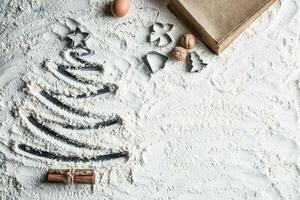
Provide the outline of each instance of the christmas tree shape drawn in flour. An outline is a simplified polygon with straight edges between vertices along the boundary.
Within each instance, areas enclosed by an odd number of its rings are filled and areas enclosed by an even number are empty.
[[[103,66],[97,63],[92,63],[85,60],[84,57],[92,55],[93,51],[86,47],[85,40],[88,39],[88,33],[83,33],[78,27],[69,37],[72,43],[71,48],[64,49],[61,54],[65,61],[61,63],[57,63],[47,60],[43,65],[47,73],[50,73],[60,81],[65,82],[70,88],[63,88],[63,91],[59,88],[46,88],[32,84],[27,81],[25,91],[27,96],[31,96],[34,102],[46,108],[47,112],[51,112],[58,116],[62,113],[76,119],[84,119],[85,123],[74,122],[66,119],[64,123],[58,120],[49,119],[34,109],[19,110],[19,115],[25,131],[34,134],[38,132],[44,141],[50,140],[70,147],[87,151],[100,151],[104,148],[91,145],[69,137],[65,134],[63,130],[74,131],[74,135],[78,131],[96,130],[115,125],[122,126],[122,119],[116,114],[109,116],[93,113],[72,106],[61,100],[61,96],[65,99],[70,99],[79,101],[92,98],[100,97],[105,94],[112,94],[116,91],[117,87],[112,84],[95,83],[95,80],[90,80],[86,77],[78,76],[79,72],[103,73]],[[61,154],[46,148],[40,148],[22,141],[16,144],[17,150],[29,157],[47,159],[68,162],[89,162],[102,161],[128,157],[128,153],[125,151],[112,152],[112,151],[95,155],[95,153],[91,156]],[[87,89],[83,92],[74,94],[70,89],[75,85]],[[58,132],[54,127],[60,127]]]

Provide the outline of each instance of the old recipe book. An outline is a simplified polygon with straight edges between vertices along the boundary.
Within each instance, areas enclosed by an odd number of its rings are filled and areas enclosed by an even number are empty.
[[[183,20],[183,21],[191,26],[198,35],[201,40],[214,52],[218,54],[224,50],[233,40],[239,36],[241,32],[245,29],[273,3],[277,0],[170,0],[169,7],[173,13]]]

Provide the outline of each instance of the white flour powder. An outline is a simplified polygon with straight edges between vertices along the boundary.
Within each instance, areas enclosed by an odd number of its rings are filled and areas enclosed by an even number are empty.
[[[180,36],[189,30],[167,8],[167,1],[149,0],[135,0],[127,17],[117,19],[110,16],[108,0],[33,0],[1,0],[0,5],[0,143],[0,199],[94,199],[193,200],[198,199],[209,200],[220,199],[295,200],[300,199],[299,139],[300,93],[300,15],[297,11],[300,1],[286,0],[277,3],[261,17],[220,56],[212,55],[200,41],[194,50],[209,65],[200,73],[189,73],[185,62],[168,60],[164,68],[149,77],[141,57],[154,50],[166,56],[176,44]],[[94,55],[83,57],[90,63],[97,63],[105,69],[102,74],[88,71],[73,73],[80,80],[89,80],[88,85],[68,78],[57,72],[57,65],[63,64],[81,67],[81,63],[73,59],[68,51],[62,52],[67,44],[60,39],[78,26],[91,34],[86,46],[94,51]],[[88,185],[50,185],[44,182],[48,168],[94,168],[98,174],[93,194]],[[58,155],[86,158],[112,152],[129,151],[129,158],[102,162],[65,162],[31,155],[17,147],[21,143],[56,153]],[[165,47],[158,47],[148,42],[149,26],[156,22],[175,24],[170,35],[174,41]],[[44,133],[25,118],[31,113],[45,125],[73,141],[85,144],[89,148],[79,148]],[[87,127],[98,122],[99,118],[108,119],[116,114],[122,119],[122,123],[102,128],[83,130],[66,129],[61,126],[69,124]],[[56,97],[61,102],[90,116],[80,116],[59,108],[41,96],[41,89],[66,95]],[[103,83],[118,87],[115,94],[106,94],[88,98],[74,99],[66,96],[90,95],[98,89],[96,85]]]

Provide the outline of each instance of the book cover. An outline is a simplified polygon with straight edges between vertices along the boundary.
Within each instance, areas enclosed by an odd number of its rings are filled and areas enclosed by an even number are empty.
[[[214,52],[219,53],[230,44],[233,40],[265,10],[276,0],[171,0],[170,7],[173,12],[180,17],[194,29],[199,35],[201,40],[211,48]]]

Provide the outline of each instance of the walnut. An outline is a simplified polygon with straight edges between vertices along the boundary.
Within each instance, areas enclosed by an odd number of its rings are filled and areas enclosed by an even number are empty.
[[[177,47],[174,48],[171,53],[172,58],[173,58],[179,61],[183,61],[186,60],[188,52],[187,51],[185,48],[177,46]]]
[[[194,48],[196,43],[196,39],[194,35],[189,33],[190,34],[185,34],[181,37],[180,41],[180,45],[185,48],[188,49],[190,49]]]

